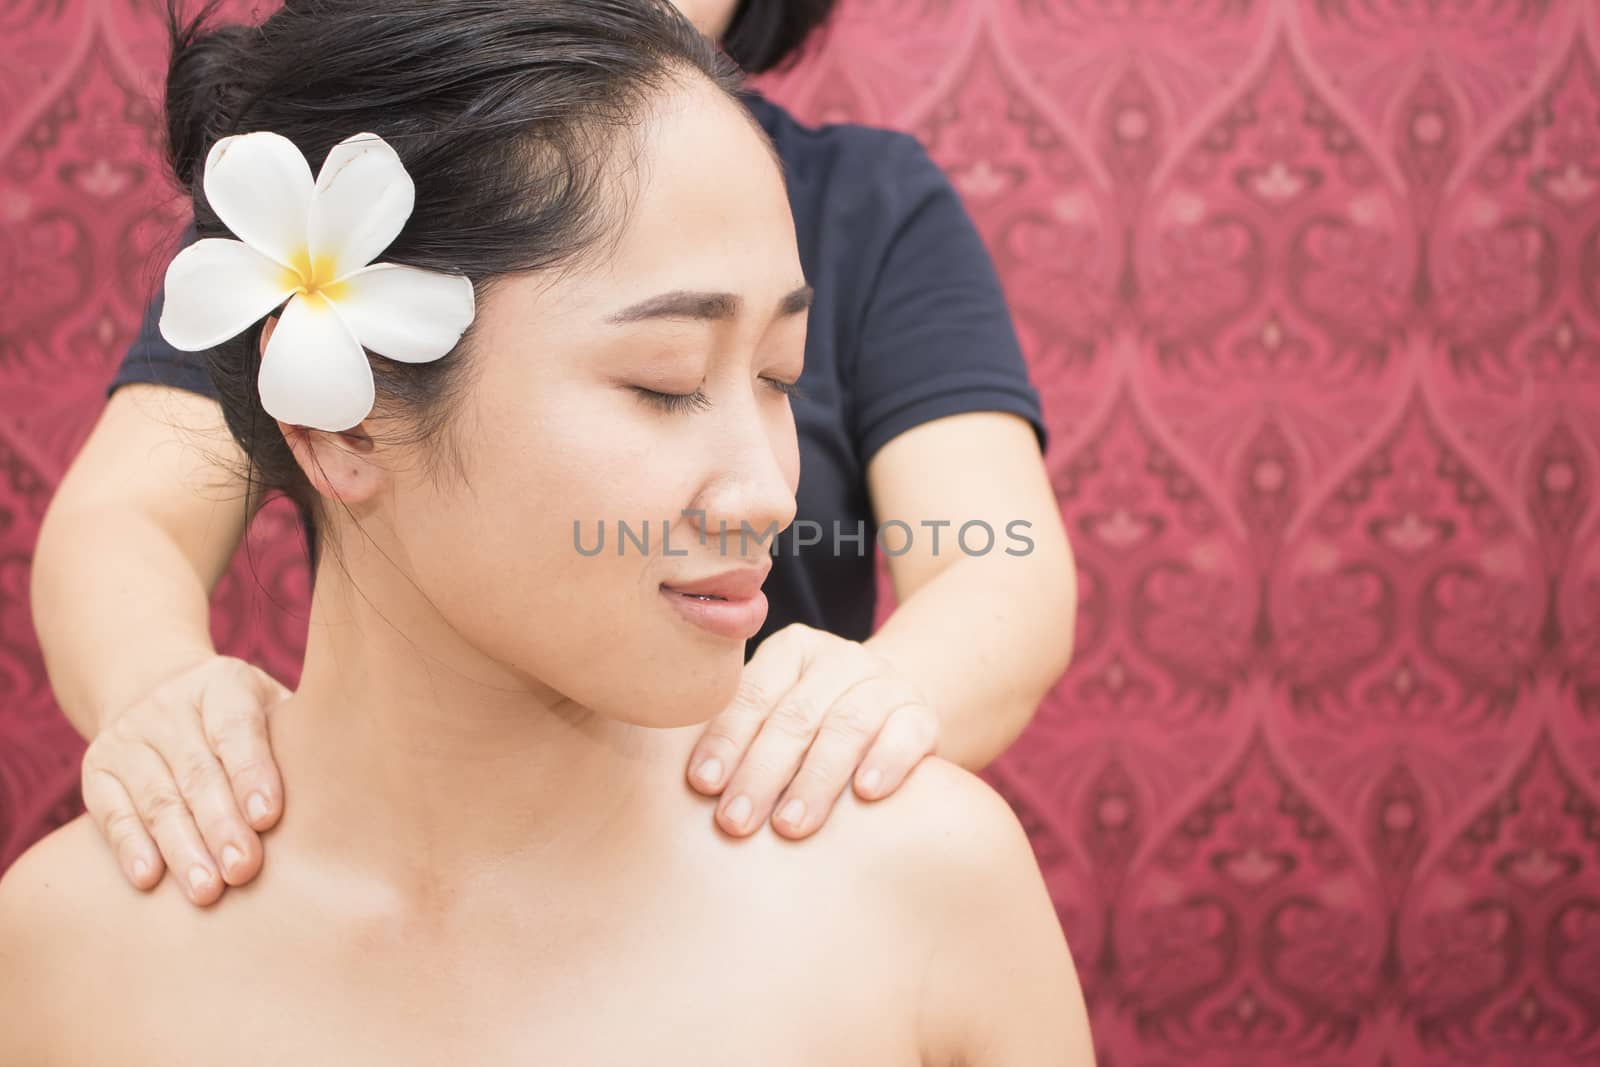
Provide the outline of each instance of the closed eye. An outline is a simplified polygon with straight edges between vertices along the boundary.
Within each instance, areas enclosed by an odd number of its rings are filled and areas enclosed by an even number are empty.
[[[649,404],[663,411],[674,413],[690,410],[705,410],[711,406],[711,402],[702,389],[689,394],[678,394],[666,393],[635,386],[634,391]],[[808,395],[798,382],[767,377],[763,377],[763,381],[767,382],[773,389],[791,399]]]
[[[641,387],[633,387],[635,392],[648,403],[661,410],[672,413],[693,409],[704,410],[710,406],[710,400],[701,389],[689,394],[679,394],[663,393]]]
[[[786,381],[768,377],[762,379],[781,393],[792,399],[808,395],[802,388],[797,381]]]

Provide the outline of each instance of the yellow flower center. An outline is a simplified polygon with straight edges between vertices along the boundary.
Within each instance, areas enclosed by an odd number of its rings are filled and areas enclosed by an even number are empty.
[[[330,300],[337,300],[344,289],[343,285],[335,283],[336,260],[331,256],[321,254],[313,259],[307,250],[302,250],[291,259],[292,270],[288,282],[301,294],[307,296],[320,295]]]

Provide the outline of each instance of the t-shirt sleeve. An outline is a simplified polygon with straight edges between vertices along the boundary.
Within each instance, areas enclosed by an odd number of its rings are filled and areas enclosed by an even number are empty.
[[[129,348],[107,390],[108,397],[124,384],[147,383],[164,385],[215,398],[215,389],[205,368],[203,353],[183,352],[171,346],[160,334],[159,325],[163,304],[163,293],[159,288],[146,310],[139,332]],[[196,233],[191,226],[183,236],[182,244],[186,246],[198,239]]]
[[[858,451],[863,465],[893,437],[920,424],[949,415],[980,411],[1012,412],[1030,422],[1043,452],[1049,442],[1038,393],[1033,387],[994,264],[956,189],[913,136],[896,134],[881,176],[884,217],[892,230],[864,308],[854,362],[854,423]]]

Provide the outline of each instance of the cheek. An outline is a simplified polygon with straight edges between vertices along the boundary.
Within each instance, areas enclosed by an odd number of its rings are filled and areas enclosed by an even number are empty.
[[[575,543],[575,533],[586,547],[593,547],[596,524],[604,519],[609,528],[620,515],[639,509],[639,494],[650,487],[636,452],[614,435],[599,432],[597,428],[616,425],[584,390],[553,393],[479,429],[484,443],[468,463],[470,488],[462,492],[457,514],[475,529],[480,559],[499,568],[499,586],[487,585],[484,593],[495,601],[513,593],[551,603],[580,598],[591,600],[597,610],[614,610],[621,588],[636,585],[644,561],[635,553],[618,560],[615,554],[583,555]]]
[[[738,645],[717,644],[684,627],[660,599],[662,519],[672,525],[674,553],[684,550],[679,510],[689,503],[670,472],[693,466],[667,455],[648,413],[631,413],[624,399],[575,390],[563,396],[551,395],[512,418],[480,421],[474,432],[493,444],[465,455],[468,477],[412,509],[419,581],[451,628],[478,651],[610,717],[652,726],[679,726],[703,721],[731,700],[743,662]],[[618,520],[626,520],[642,540],[648,523],[648,553],[631,540],[618,552]],[[604,548],[595,552],[603,521]]]

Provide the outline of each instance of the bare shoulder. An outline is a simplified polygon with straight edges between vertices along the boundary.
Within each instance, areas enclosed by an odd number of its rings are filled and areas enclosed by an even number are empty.
[[[905,841],[916,850],[910,857],[936,862],[953,859],[970,861],[973,848],[1003,847],[1008,844],[1028,849],[1026,834],[1006,800],[981,777],[944,758],[932,756],[921,761],[893,795],[875,803],[891,811],[900,831],[915,831]]]
[[[910,925],[911,951],[918,954],[919,984],[918,1026],[926,1065],[1073,1067],[1094,1063],[1085,1007],[1068,946],[1027,834],[1008,802],[982,778],[946,760],[931,757],[922,761],[894,795],[863,807],[880,807],[877,817],[862,820],[861,832],[878,859],[864,861]]]
[[[79,936],[79,923],[92,924],[103,921],[93,894],[85,891],[85,871],[92,877],[93,861],[79,823],[94,831],[85,819],[78,819],[49,834],[18,858],[0,879],[0,1063],[48,1063],[55,1054],[46,1036],[61,1029],[70,1021],[62,999],[70,988],[66,978],[86,963],[81,954],[87,940]]]
[[[48,949],[52,957],[69,950],[79,930],[99,924],[105,919],[104,900],[94,884],[102,879],[101,863],[115,867],[104,846],[100,844],[87,817],[79,817],[54,831],[25,851],[0,878],[0,948],[5,954],[8,975],[14,955],[24,950],[41,951]]]
[[[898,893],[914,895],[932,908],[951,903],[963,893],[981,892],[993,879],[997,866],[1006,874],[1042,880],[1026,833],[1006,800],[981,777],[937,756],[923,759],[894,793],[876,802],[855,802],[863,814],[856,819],[857,843],[866,849],[862,862],[883,869],[872,872],[888,878]]]
[[[122,983],[117,961],[126,959],[132,932],[148,932],[163,907],[124,881],[113,857],[86,816],[80,817],[52,832],[29,849],[0,878],[0,1062],[38,1064],[72,1061],[64,1044],[69,1034],[85,1035],[87,1019],[106,1020],[115,1009]]]
[[[15,953],[28,950],[41,957],[28,962],[42,974],[77,966],[72,956],[94,950],[96,957],[113,948],[131,904],[147,902],[147,896],[125,882],[114,859],[87,816],[80,816],[44,837],[19,857],[0,879],[0,941],[8,966]]]

